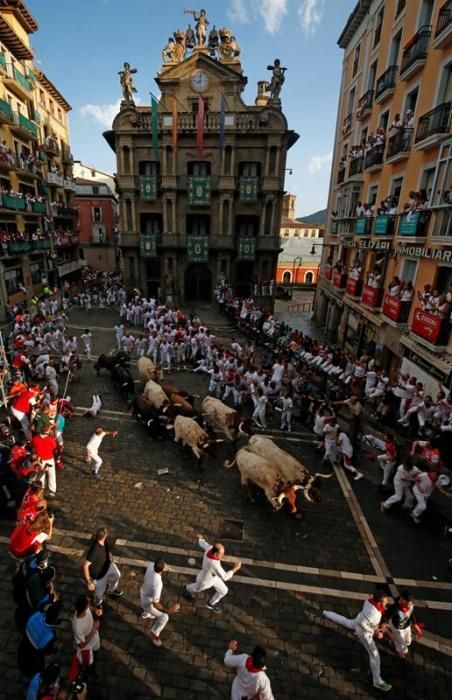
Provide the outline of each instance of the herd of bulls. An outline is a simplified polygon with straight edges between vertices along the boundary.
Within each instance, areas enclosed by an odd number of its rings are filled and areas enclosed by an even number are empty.
[[[129,356],[121,351],[111,355],[101,355],[95,365],[97,373],[103,368],[108,369],[115,387],[127,400],[132,409],[132,416],[146,425],[150,436],[154,439],[163,439],[170,434],[180,446],[191,451],[200,467],[205,455],[214,453],[217,444],[228,440],[235,449],[240,438],[248,439],[247,444],[238,450],[233,461],[225,461],[224,465],[227,469],[237,464],[242,483],[253,501],[252,485],[261,489],[274,510],[279,510],[287,500],[291,514],[299,517],[296,492],[301,490],[307,501],[320,501],[320,478],[329,478],[332,474],[311,474],[305,466],[291,455],[280,448],[269,438],[259,435],[253,435],[251,419],[242,415],[215,397],[207,396],[202,400],[200,412],[195,407],[195,400],[199,396],[191,394],[163,381],[162,371],[147,357],[138,358],[138,375],[144,387],[142,394],[135,394],[135,382],[128,367]],[[221,433],[226,438],[218,438],[216,433]]]

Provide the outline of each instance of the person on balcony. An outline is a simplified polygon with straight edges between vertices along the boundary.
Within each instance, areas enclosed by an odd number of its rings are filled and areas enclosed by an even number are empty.
[[[408,109],[405,116],[405,127],[408,129],[413,129],[414,127],[414,115],[413,110],[409,109]]]
[[[390,126],[390,131],[393,131],[398,132],[404,129],[404,123],[399,113],[397,113],[394,117],[394,118]]]
[[[350,278],[354,279],[355,280],[359,280],[361,276],[362,268],[359,260],[356,260],[350,268],[349,274]]]
[[[409,282],[402,282],[402,288],[401,286],[400,296],[401,306],[399,316],[399,320],[402,324],[407,322],[411,305],[414,294],[414,290],[412,282],[408,281]]]
[[[431,285],[426,283],[422,292],[418,291],[417,295],[422,310],[428,312],[432,311],[431,299],[432,295],[431,290]]]
[[[392,297],[397,297],[397,299],[400,295],[401,288],[401,284],[400,279],[396,276],[394,276],[393,280],[389,283],[388,288],[388,295]]]
[[[382,279],[382,275],[380,270],[378,267],[374,267],[373,271],[369,273],[368,280],[368,286],[375,289],[379,289],[381,286]]]
[[[360,200],[357,204],[356,209],[356,215],[357,217],[361,217],[364,216],[366,208],[367,205],[362,203]]]

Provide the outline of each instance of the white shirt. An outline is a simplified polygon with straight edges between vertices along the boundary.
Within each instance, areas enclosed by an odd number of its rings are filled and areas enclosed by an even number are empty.
[[[106,434],[103,430],[100,434],[94,433],[90,438],[87,444],[86,448],[88,452],[93,453],[97,452],[102,442],[102,441]]]
[[[410,470],[406,470],[402,464],[398,466],[396,473],[394,477],[394,483],[400,484],[402,486],[408,486],[414,483],[408,480],[415,477],[422,472],[416,467],[412,467]]]
[[[247,661],[252,658],[246,654],[235,655],[231,650],[227,650],[224,659],[224,664],[230,668],[234,668],[237,674],[232,686],[231,693],[231,700],[240,700],[243,698],[259,698],[259,700],[274,700],[270,682],[264,670],[254,671],[249,671],[246,666],[252,662]]]
[[[163,587],[163,583],[161,573],[156,572],[154,566],[154,562],[150,562],[146,570],[144,579],[140,594],[144,597],[149,598],[152,603],[159,603]]]
[[[84,616],[79,618],[74,614],[72,621],[73,636],[75,645],[78,646],[84,642],[89,635],[93,627],[93,617],[90,609],[88,608]],[[88,644],[84,646],[82,650],[92,650],[94,651],[99,649],[100,644],[99,634],[97,630],[96,632],[88,643]]]

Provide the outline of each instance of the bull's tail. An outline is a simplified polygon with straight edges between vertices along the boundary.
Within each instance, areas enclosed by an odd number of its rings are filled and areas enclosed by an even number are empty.
[[[238,430],[239,434],[248,438],[249,436],[242,428],[244,422],[243,420],[239,423]]]
[[[333,473],[325,474],[319,473],[315,473],[314,476],[314,478],[323,478],[327,479],[332,477],[334,475]]]
[[[223,463],[224,468],[226,468],[228,469],[233,467],[236,463],[236,456],[232,462],[229,460],[225,460]]]

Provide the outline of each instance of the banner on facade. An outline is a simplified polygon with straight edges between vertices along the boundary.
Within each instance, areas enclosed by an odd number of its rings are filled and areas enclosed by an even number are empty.
[[[146,257],[156,257],[157,253],[157,246],[156,235],[152,234],[140,234],[140,250],[141,256]]]
[[[252,237],[240,237],[239,240],[239,245],[238,258],[241,260],[255,260],[255,239]]]
[[[452,263],[452,249],[435,249],[427,247],[405,244],[400,244],[395,247],[394,252],[395,255],[429,259],[435,261]]]
[[[404,358],[414,363],[448,388],[452,388],[452,373],[447,374],[436,367],[419,354],[410,349],[406,348],[404,351]]]
[[[343,273],[340,272],[336,270],[333,273],[332,279],[333,283],[334,286],[341,289],[345,286],[345,281]]]
[[[189,179],[188,189],[189,203],[195,205],[206,205],[210,204],[211,188],[210,176],[191,176]]]
[[[360,279],[351,278],[350,276],[347,280],[346,287],[346,293],[347,293],[352,296],[357,296],[358,292],[358,287],[360,283]]]
[[[207,236],[188,236],[187,241],[187,256],[190,261],[195,262],[206,262],[208,259],[208,240]]]
[[[398,321],[400,313],[401,307],[401,302],[400,298],[390,296],[389,294],[385,294],[384,298],[382,311],[385,316],[396,322]]]
[[[361,302],[366,305],[373,308],[377,307],[379,304],[380,295],[381,291],[379,288],[374,288],[367,285],[364,288],[363,293],[361,298]]]
[[[411,331],[434,345],[438,339],[440,333],[442,320],[441,317],[426,312],[419,308],[415,312]]]
[[[156,199],[157,195],[157,180],[155,176],[140,176],[140,197],[143,199],[152,200]]]
[[[258,195],[258,177],[240,177],[240,200],[246,202],[253,202],[257,201]]]

